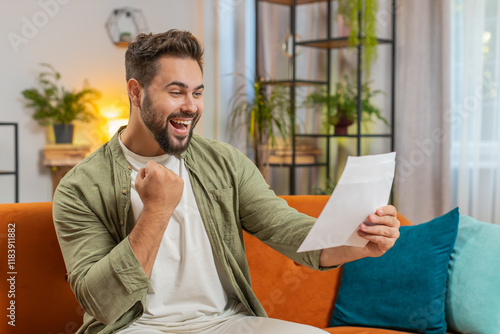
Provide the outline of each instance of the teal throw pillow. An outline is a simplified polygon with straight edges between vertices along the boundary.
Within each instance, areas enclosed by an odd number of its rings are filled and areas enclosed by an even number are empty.
[[[445,334],[447,328],[445,317],[445,299],[449,260],[456,240],[459,220],[459,212],[457,208],[448,213],[424,224],[400,227],[400,236],[395,245],[381,257],[361,259],[344,265],[341,283],[330,326],[363,326],[433,334]]]
[[[457,240],[450,262],[448,286],[446,302],[446,317],[450,330],[463,333],[500,334],[500,226],[489,223],[485,223],[461,214]]]

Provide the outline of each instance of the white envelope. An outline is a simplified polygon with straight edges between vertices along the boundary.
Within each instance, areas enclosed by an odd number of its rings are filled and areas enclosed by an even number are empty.
[[[396,152],[385,154],[349,157],[341,177],[324,209],[299,248],[298,252],[308,251],[344,245],[363,247],[369,242],[358,236],[357,232],[361,223],[378,208],[388,204],[395,171],[395,160]]]

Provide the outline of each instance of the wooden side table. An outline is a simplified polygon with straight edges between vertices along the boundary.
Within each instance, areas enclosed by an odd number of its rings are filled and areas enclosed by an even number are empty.
[[[68,171],[86,157],[90,150],[90,145],[57,144],[52,144],[50,145],[45,145],[44,150],[44,159],[43,164],[46,166],[51,168],[53,191],[54,192],[60,181]]]

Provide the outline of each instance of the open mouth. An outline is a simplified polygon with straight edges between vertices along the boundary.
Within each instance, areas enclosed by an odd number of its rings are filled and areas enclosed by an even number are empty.
[[[188,131],[190,124],[191,126],[192,120],[170,119],[170,123],[174,129],[178,131],[179,133],[183,134]]]

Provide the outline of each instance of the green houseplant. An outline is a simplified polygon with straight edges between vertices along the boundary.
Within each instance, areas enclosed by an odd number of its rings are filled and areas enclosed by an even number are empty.
[[[74,121],[81,121],[86,122],[93,118],[98,109],[95,102],[101,95],[99,91],[90,87],[85,83],[81,90],[67,90],[60,84],[61,74],[50,64],[43,63],[40,65],[46,69],[38,74],[37,81],[38,87],[23,90],[22,94],[25,100],[25,106],[34,109],[33,118],[38,121],[42,126],[53,125],[56,141],[56,143],[71,143],[73,136]]]
[[[326,113],[326,127],[334,126],[336,135],[346,135],[348,126],[354,123],[357,119],[357,113],[358,97],[357,90],[352,83],[351,84],[346,77],[345,81],[337,82],[334,92],[330,94],[324,90],[312,93],[307,96],[305,102],[305,106],[320,106],[322,110]],[[381,120],[387,125],[389,125],[388,121],[383,117],[379,108],[372,103],[372,98],[377,95],[383,92],[379,90],[372,90],[367,82],[362,84],[361,100],[362,108],[362,121],[368,121],[374,118]]]
[[[376,22],[379,5],[378,0],[343,0],[338,2],[338,12],[342,17],[345,24],[350,30],[349,41],[349,46],[356,47],[361,43],[363,47],[363,58],[362,63],[367,73],[370,73],[370,68],[377,57],[377,22]]]
[[[266,84],[263,78],[256,78],[253,82],[253,99],[248,99],[246,92],[246,85],[239,86],[230,102],[231,108],[229,123],[233,133],[237,133],[242,126],[246,127],[247,141],[252,149],[255,163],[265,178],[267,178],[268,170],[268,161],[272,147],[277,145],[276,139],[279,136],[286,140],[289,136],[291,120],[290,103],[288,94],[284,86],[277,85],[271,86]]]

